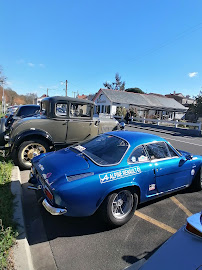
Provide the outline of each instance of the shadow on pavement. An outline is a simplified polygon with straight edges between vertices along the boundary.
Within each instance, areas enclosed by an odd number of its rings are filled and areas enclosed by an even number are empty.
[[[92,216],[88,217],[79,218],[63,216],[53,216],[46,211],[40,202],[38,202],[39,197],[34,191],[27,188],[29,184],[27,183],[22,184],[23,196],[23,206],[25,218],[26,229],[27,231],[28,241],[30,245],[36,245],[34,244],[45,242],[60,237],[67,237],[80,236],[94,234],[106,231],[114,230],[101,221],[97,213]],[[45,230],[43,229],[45,225]]]
[[[196,137],[201,137],[201,131],[193,129],[183,129],[171,127],[161,126],[149,124],[144,124],[136,122],[134,122],[129,124],[133,127],[137,127],[144,130],[152,130],[160,133],[164,133],[169,134],[173,136],[180,136],[185,137],[183,136]]]

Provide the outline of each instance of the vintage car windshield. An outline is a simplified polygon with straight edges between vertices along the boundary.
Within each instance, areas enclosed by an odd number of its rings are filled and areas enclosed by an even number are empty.
[[[100,136],[98,136],[87,142],[85,142],[81,144],[73,146],[73,148],[85,154],[93,161],[97,164],[100,165],[110,165],[119,163],[126,152],[128,148],[128,142],[120,138],[110,135],[104,134]]]

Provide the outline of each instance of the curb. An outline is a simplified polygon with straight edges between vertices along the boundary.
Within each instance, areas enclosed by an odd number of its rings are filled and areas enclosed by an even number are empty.
[[[15,197],[13,202],[14,204],[14,209],[13,220],[18,224],[17,228],[19,234],[16,240],[16,244],[13,248],[13,252],[15,269],[18,270],[34,270],[30,249],[27,239],[24,221],[24,218],[22,204],[22,197],[21,180],[20,171],[18,167],[19,166],[14,166],[11,177],[11,191],[12,193]]]

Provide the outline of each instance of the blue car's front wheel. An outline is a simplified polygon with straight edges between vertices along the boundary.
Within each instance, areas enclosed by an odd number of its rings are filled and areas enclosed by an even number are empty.
[[[101,207],[101,212],[105,220],[111,225],[116,226],[120,226],[124,224],[130,220],[134,214],[135,211],[138,203],[138,195],[135,193],[130,193],[132,192],[128,189],[122,189],[124,190],[119,190],[111,194],[106,198]]]

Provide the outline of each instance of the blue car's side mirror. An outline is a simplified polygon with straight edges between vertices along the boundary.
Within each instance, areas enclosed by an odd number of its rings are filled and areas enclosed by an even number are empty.
[[[186,160],[190,160],[194,157],[192,155],[188,154],[185,156]]]

